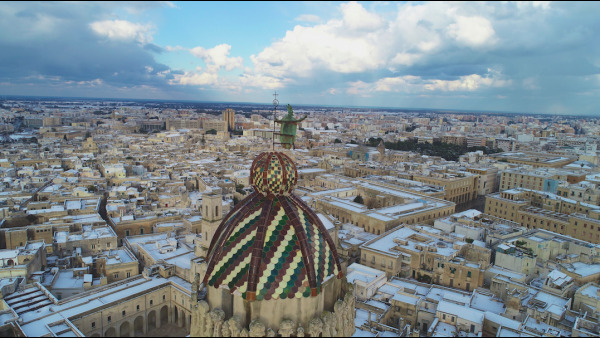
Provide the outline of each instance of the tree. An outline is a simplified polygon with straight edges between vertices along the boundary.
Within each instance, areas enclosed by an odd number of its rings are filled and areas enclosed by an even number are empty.
[[[25,217],[30,223],[31,224],[36,224],[38,221],[38,216],[31,214]]]
[[[334,143],[341,143],[343,142],[339,139],[337,137],[334,141]]]
[[[427,275],[421,275],[419,272],[417,275],[417,281],[427,283],[431,283],[431,276]]]
[[[407,126],[405,130],[406,132],[410,132],[414,131],[417,127],[414,125],[410,125],[412,126]]]
[[[217,133],[218,132],[214,129],[210,129],[206,131],[205,134],[216,135]]]
[[[364,201],[361,195],[357,195],[353,201],[353,202],[361,204],[364,204]]]
[[[215,161],[215,162],[219,162],[221,159],[222,158],[218,157],[217,158]]]
[[[367,146],[372,147],[377,147],[382,140],[381,138],[376,138],[370,137],[367,142]]]
[[[466,238],[465,241],[465,242],[470,244],[474,242],[474,239],[470,238]]]

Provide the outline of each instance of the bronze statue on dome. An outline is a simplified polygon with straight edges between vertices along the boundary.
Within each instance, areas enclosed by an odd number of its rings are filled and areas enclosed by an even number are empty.
[[[276,123],[280,123],[281,127],[279,135],[280,137],[280,143],[284,149],[288,149],[295,148],[294,144],[296,139],[297,127],[298,124],[307,118],[307,115],[299,119],[294,119],[294,113],[292,107],[288,104],[287,104],[288,114],[280,120],[275,119],[274,122]]]

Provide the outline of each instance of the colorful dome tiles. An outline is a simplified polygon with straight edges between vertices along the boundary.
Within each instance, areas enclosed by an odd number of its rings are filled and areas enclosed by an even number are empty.
[[[328,276],[335,275],[341,279],[341,270],[334,244],[332,240],[317,216],[304,202],[292,194],[283,193],[292,191],[286,185],[271,181],[267,194],[256,191],[238,204],[223,221],[215,233],[207,258],[208,266],[204,281],[206,286],[218,288],[224,287],[248,300],[262,300],[309,297],[314,296],[321,292],[321,285]],[[252,169],[259,173],[263,165],[255,166],[257,162],[270,164],[268,168],[277,167],[280,163],[288,167],[275,174],[281,179],[287,175],[296,181],[296,175],[285,174],[286,170],[293,168],[295,174],[295,166],[286,155],[279,153],[263,153],[256,158]],[[258,174],[252,176],[253,184],[263,184],[255,176],[265,176]]]
[[[296,184],[298,174],[294,163],[287,155],[277,152],[267,152],[259,155],[253,162],[250,172],[250,180],[255,190],[266,196],[269,195],[290,195]]]

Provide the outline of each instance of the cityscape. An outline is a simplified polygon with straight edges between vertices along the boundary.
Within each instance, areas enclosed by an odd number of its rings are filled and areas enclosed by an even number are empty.
[[[53,46],[43,58],[18,56],[25,48],[6,30],[0,34],[0,46],[12,46],[0,59],[0,227],[0,337],[588,337],[600,335],[600,132],[598,60],[590,56],[597,50],[597,4],[541,2],[400,3],[356,2],[332,3],[206,3],[158,2],[129,4],[16,2],[0,4],[1,27],[20,27],[23,43],[53,42],[55,32],[65,38],[59,46],[74,55],[55,58]],[[205,26],[189,26],[203,33],[191,39],[180,28],[196,15],[209,27],[225,11],[229,12],[232,25],[208,37]],[[538,49],[565,21],[573,25],[572,33],[556,39],[556,48]],[[261,19],[245,33],[234,20],[248,16]],[[508,49],[515,53],[515,61],[501,58]],[[248,33],[259,47],[244,43]],[[573,59],[556,69],[565,54]],[[383,47],[380,42],[391,36],[394,43]],[[511,37],[515,46],[503,45]],[[546,57],[530,61],[537,53]]]

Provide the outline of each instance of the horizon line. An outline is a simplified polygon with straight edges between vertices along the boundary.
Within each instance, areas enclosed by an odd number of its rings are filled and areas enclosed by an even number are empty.
[[[576,117],[588,117],[596,115],[594,113],[577,115],[571,114],[563,114],[546,112],[542,113],[538,112],[525,112],[507,111],[485,110],[460,109],[446,108],[430,108],[408,107],[371,106],[347,106],[337,105],[294,103],[295,106],[336,108],[369,109],[404,110],[412,110],[427,111],[439,113],[454,113],[497,114],[526,115],[547,115],[557,117],[561,116]],[[54,99],[104,100],[113,101],[137,101],[158,102],[181,103],[197,103],[220,104],[249,104],[269,106],[272,107],[271,103],[248,102],[240,101],[205,101],[185,99],[151,99],[129,98],[90,97],[68,96],[63,96],[9,95],[0,94],[0,101],[10,98]]]

